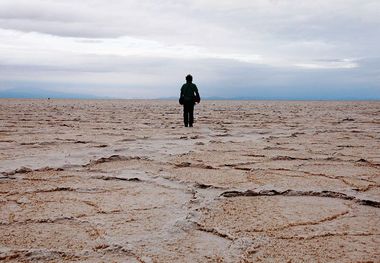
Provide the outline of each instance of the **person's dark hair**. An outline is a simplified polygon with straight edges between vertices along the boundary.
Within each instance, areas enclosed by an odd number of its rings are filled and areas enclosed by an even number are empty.
[[[193,79],[192,74],[191,76],[190,74],[186,76],[186,81],[188,82],[192,82]]]

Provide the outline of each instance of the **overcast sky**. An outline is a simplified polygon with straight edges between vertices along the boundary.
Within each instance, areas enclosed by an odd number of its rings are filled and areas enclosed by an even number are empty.
[[[177,0],[0,0],[0,91],[12,88],[37,88],[122,98],[152,98],[177,96],[186,74],[191,73],[203,96],[303,99],[380,99],[380,0],[374,0]]]

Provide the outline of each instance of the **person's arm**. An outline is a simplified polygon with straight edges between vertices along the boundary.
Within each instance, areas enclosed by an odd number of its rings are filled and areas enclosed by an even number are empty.
[[[197,86],[194,84],[194,92],[197,98],[198,96],[199,98],[199,94]]]
[[[183,86],[182,86],[180,94],[179,103],[181,105],[183,105],[184,101],[183,100],[184,95],[183,92]]]
[[[194,90],[196,97],[196,102],[199,103],[200,101],[200,97],[198,89],[196,85],[194,83]]]

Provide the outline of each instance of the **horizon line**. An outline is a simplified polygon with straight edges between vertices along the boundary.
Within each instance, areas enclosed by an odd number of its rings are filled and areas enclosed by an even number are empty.
[[[202,101],[206,100],[207,101],[380,101],[380,98],[322,98],[309,98],[311,99],[303,98],[232,98],[234,97],[228,98],[220,98],[206,97],[201,99]],[[142,100],[167,101],[174,101],[179,99],[177,98],[120,98],[109,98],[105,97],[91,98],[69,97],[65,98],[47,97],[41,97],[37,98],[29,97],[0,97],[0,100],[137,100],[144,101]]]

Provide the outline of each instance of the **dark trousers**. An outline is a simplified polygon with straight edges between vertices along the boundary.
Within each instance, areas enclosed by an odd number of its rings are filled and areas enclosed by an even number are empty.
[[[194,116],[194,103],[192,102],[185,102],[183,106],[184,106],[184,110],[183,115],[184,119],[184,123],[187,128],[188,124],[190,127],[193,126]]]

